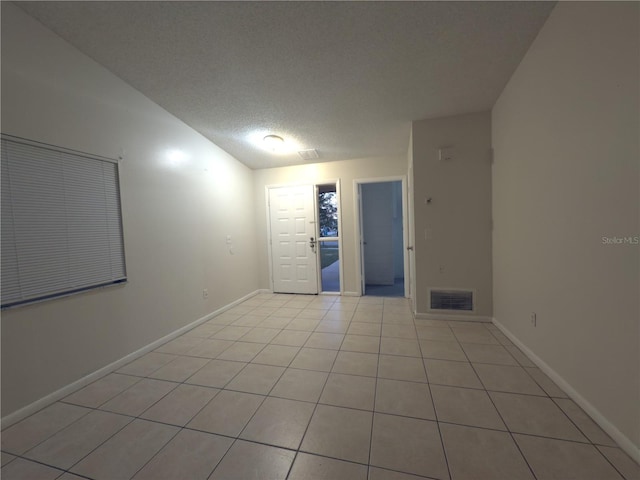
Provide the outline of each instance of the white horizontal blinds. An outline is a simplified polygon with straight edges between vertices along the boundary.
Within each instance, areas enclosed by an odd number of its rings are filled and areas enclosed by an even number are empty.
[[[2,138],[2,305],[6,306],[76,291],[120,281],[126,279],[117,168],[117,163]]]

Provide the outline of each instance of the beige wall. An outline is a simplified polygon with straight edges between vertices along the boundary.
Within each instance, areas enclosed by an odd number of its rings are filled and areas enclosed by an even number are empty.
[[[252,172],[208,141],[7,2],[2,2],[2,132],[113,158],[125,151],[120,169],[126,254],[129,284],[99,290],[2,312],[2,416],[6,415],[258,289]],[[171,164],[165,153],[173,148],[185,153],[184,163]],[[234,254],[229,253],[225,235],[232,235]],[[202,297],[204,287],[211,292],[207,301]]]
[[[584,402],[591,413],[623,434],[615,438],[637,455],[640,444],[639,245],[604,245],[602,237],[639,236],[639,82],[638,3],[568,2],[558,4],[493,108],[493,143],[496,158],[493,173],[494,257],[494,317],[566,382]],[[537,312],[537,327],[529,323],[530,312]]]
[[[254,193],[256,201],[256,231],[258,242],[260,288],[270,288],[270,282],[265,191],[267,186],[294,184],[320,184],[340,180],[340,192],[342,232],[341,236],[344,272],[343,292],[354,294],[360,291],[360,277],[357,266],[357,244],[355,222],[356,217],[353,182],[356,179],[365,179],[406,176],[407,172],[406,158],[398,157],[396,158],[378,158],[360,159],[258,170],[254,171]]]
[[[466,316],[490,318],[492,314],[491,213],[491,120],[489,112],[477,113],[413,122],[412,133],[415,243],[416,289],[417,313],[430,314],[428,288],[471,289],[475,291],[475,312]],[[438,149],[446,146],[452,147],[453,160],[439,161]],[[429,205],[424,202],[427,198],[433,199]]]

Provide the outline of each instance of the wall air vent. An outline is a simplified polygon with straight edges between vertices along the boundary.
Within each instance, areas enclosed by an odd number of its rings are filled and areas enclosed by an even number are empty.
[[[307,150],[303,150],[299,151],[298,152],[302,159],[306,160],[310,160],[319,159],[319,155],[316,149],[308,149]]]
[[[460,311],[473,311],[473,291],[455,290],[430,290],[430,309],[435,310]]]

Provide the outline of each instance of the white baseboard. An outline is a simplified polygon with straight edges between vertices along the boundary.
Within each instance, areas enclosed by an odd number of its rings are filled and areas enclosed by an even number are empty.
[[[358,292],[345,291],[341,294],[344,296],[353,297],[359,297],[362,295]]]
[[[586,399],[568,382],[509,331],[505,326],[500,323],[497,319],[493,318],[492,321],[535,365],[548,376],[577,404],[633,459],[640,464],[640,447],[636,445],[614,425],[595,407]]]
[[[444,313],[415,313],[415,318],[418,319],[441,320],[454,321],[458,321],[481,322],[488,323],[492,321],[492,317],[487,316],[473,315],[467,315]]]
[[[257,290],[249,294],[208,314],[141,348],[112,363],[107,365],[92,373],[18,410],[7,415],[0,420],[0,428],[4,429],[31,415],[66,396],[83,387],[116,370],[173,339],[228,310],[250,298],[260,293],[268,293],[268,290]]]

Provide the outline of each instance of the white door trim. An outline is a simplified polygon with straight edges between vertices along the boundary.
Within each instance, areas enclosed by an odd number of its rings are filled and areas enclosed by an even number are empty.
[[[409,266],[409,257],[407,249],[409,242],[407,200],[408,196],[406,175],[396,176],[372,178],[362,178],[353,180],[354,202],[354,211],[355,219],[354,223],[355,231],[355,243],[356,285],[358,285],[360,295],[364,295],[363,284],[362,234],[361,201],[360,188],[361,184],[392,182],[400,181],[402,186],[402,210],[403,232],[403,252],[404,274],[404,296],[408,298],[412,295],[410,286],[411,282]]]

